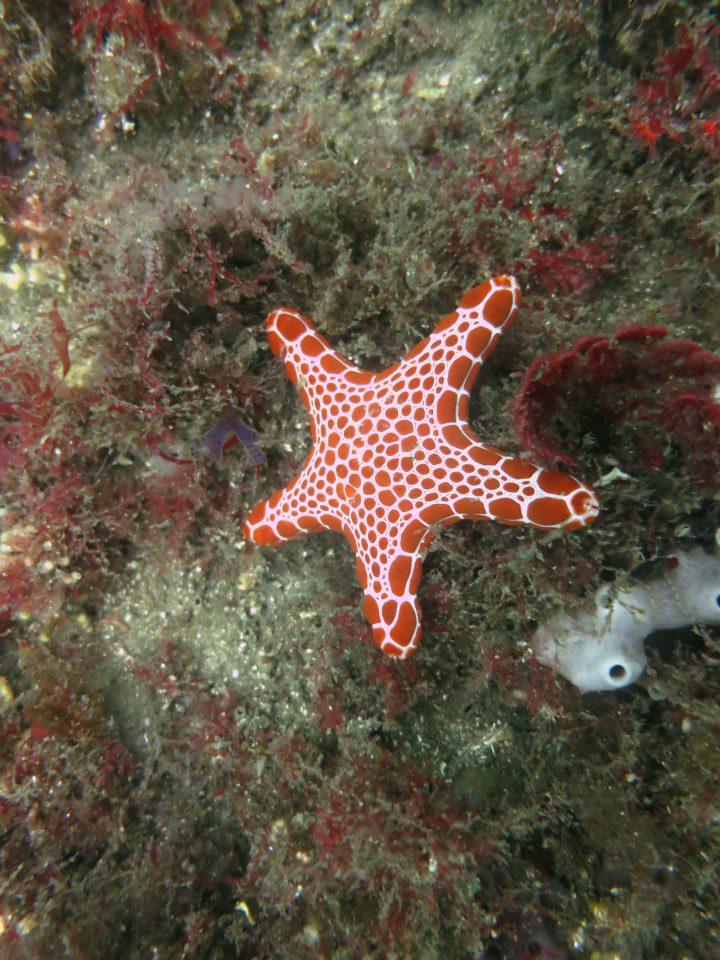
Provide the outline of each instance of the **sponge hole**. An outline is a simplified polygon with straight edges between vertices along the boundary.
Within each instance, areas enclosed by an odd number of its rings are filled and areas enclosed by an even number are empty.
[[[614,682],[619,682],[627,678],[627,669],[622,663],[615,663],[609,668],[608,673],[609,678]]]

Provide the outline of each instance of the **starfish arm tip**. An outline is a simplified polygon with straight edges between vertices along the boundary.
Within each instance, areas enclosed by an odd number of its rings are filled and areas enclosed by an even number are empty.
[[[458,311],[461,316],[479,320],[494,330],[502,330],[516,319],[519,308],[522,304],[522,297],[518,281],[513,276],[498,275],[467,291],[460,300]]]
[[[548,470],[540,470],[536,479],[539,492],[526,507],[527,519],[532,525],[545,529],[557,528],[570,531],[585,527],[594,521],[600,512],[599,501],[594,491],[570,475],[560,471]]]
[[[411,554],[399,552],[393,561],[375,571],[376,575],[368,576],[365,562],[358,556],[356,571],[365,592],[365,598],[363,607],[366,618],[372,627],[373,639],[385,654],[394,658],[405,659],[414,652],[419,643],[421,635],[421,612],[416,593],[422,571],[422,559],[417,551]],[[371,561],[371,568],[378,566]]]

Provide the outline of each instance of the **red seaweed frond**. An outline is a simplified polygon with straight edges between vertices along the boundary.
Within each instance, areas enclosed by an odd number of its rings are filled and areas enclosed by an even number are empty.
[[[664,463],[667,438],[681,451],[691,473],[706,490],[717,486],[720,466],[720,406],[713,392],[720,381],[720,359],[692,341],[668,341],[666,328],[633,326],[619,331],[613,336],[585,338],[567,349],[540,357],[526,373],[515,409],[515,426],[525,446],[539,461],[571,467],[575,458],[563,450],[559,436],[570,437],[579,425],[593,436],[599,446],[633,468],[658,469]]]

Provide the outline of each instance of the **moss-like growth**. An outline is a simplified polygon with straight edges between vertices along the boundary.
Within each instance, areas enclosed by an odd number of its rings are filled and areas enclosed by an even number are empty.
[[[9,957],[386,960],[567,955],[576,958],[717,957],[718,640],[713,632],[651,651],[652,673],[644,684],[617,694],[582,696],[529,657],[533,625],[684,544],[711,542],[719,522],[715,451],[690,439],[697,420],[645,426],[619,399],[603,407],[623,416],[596,426],[582,376],[565,378],[546,438],[600,494],[603,513],[592,528],[565,536],[473,523],[443,531],[425,564],[423,646],[412,662],[390,663],[368,642],[350,552],[327,533],[267,554],[242,542],[239,522],[253,504],[289,479],[308,449],[307,417],[263,340],[262,319],[284,303],[306,311],[346,354],[371,368],[387,365],[429,331],[466,288],[492,272],[515,272],[527,296],[521,317],[487,364],[471,402],[471,420],[483,439],[520,451],[513,418],[524,377],[534,360],[634,325],[667,328],[667,338],[718,352],[717,310],[718,29],[711,9],[679,0],[653,3],[519,2],[384,2],[380,3],[82,0],[59,4],[7,1],[0,16],[0,467],[2,486],[0,564],[0,954]],[[200,442],[228,407],[261,437],[264,465],[239,444],[212,460]],[[633,375],[646,408],[682,393],[680,381],[649,385],[638,362]],[[627,457],[627,441],[656,458]]]

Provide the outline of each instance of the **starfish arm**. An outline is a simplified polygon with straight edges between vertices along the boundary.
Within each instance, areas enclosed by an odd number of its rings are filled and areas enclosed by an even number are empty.
[[[448,474],[447,480],[453,487],[452,493],[432,504],[420,517],[426,522],[453,523],[460,519],[491,519],[510,525],[525,523],[543,529],[559,528],[573,530],[591,523],[599,513],[598,500],[591,489],[567,473],[541,468],[531,462],[504,452],[476,439],[454,445],[453,453],[458,466]]]
[[[465,292],[456,310],[440,320],[431,334],[415,346],[399,366],[405,377],[435,375],[445,386],[445,405],[459,411],[462,418],[467,419],[469,394],[484,361],[496,346],[500,336],[517,318],[522,299],[518,283],[514,277],[497,276]]]
[[[433,531],[406,523],[403,528],[389,529],[382,536],[373,528],[365,529],[356,537],[351,530],[344,530],[356,554],[356,574],[364,590],[364,613],[372,628],[374,640],[386,655],[402,659],[411,655],[418,646],[421,635],[421,612],[416,593],[422,572],[422,555],[433,538]]]
[[[267,336],[273,354],[284,362],[287,375],[291,382],[295,383],[302,401],[311,414],[311,433],[314,441],[321,419],[321,409],[340,382],[362,387],[372,382],[374,375],[357,367],[332,348],[327,339],[319,333],[309,319],[289,308],[281,308],[272,312],[266,319]]]
[[[246,538],[259,545],[279,545],[308,533],[327,529],[331,526],[323,516],[322,510],[315,500],[311,502],[307,495],[307,481],[313,477],[314,468],[311,456],[301,471],[283,488],[277,491],[266,501],[260,503],[251,511],[242,528]]]

